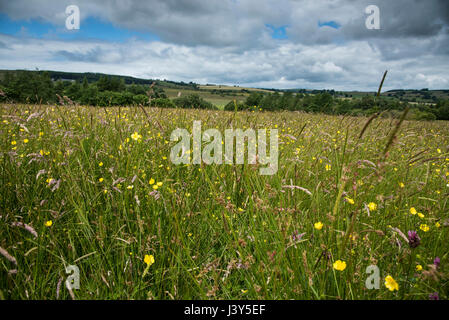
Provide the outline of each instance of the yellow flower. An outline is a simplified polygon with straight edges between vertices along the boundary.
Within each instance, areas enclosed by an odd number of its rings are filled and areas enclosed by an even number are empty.
[[[16,145],[17,142],[15,141],[11,141],[11,145]]]
[[[421,230],[425,232],[428,232],[430,228],[429,227],[427,224],[421,224],[420,227]]]
[[[331,169],[331,165],[329,164],[328,164],[325,166],[325,170],[328,171],[332,170]]]
[[[385,278],[385,285],[390,291],[399,290],[399,286],[397,282],[389,275]]]
[[[158,189],[158,185],[154,185],[152,186],[154,190],[157,190]]]
[[[145,263],[149,266],[151,266],[155,261],[154,256],[152,255],[145,255],[144,260]]]
[[[136,141],[142,138],[143,137],[136,132],[134,132],[131,136],[132,139]]]
[[[346,262],[340,260],[336,260],[338,261],[334,262],[333,267],[336,270],[341,271],[345,270],[346,266]]]
[[[422,265],[417,265],[416,267],[416,271],[421,271],[423,269]]]
[[[29,142],[29,140],[28,139],[24,139],[23,141],[25,144]]]
[[[402,189],[403,188],[405,187],[404,183],[400,182],[399,185]]]
[[[413,215],[417,214],[417,212],[415,208],[413,207],[410,208],[410,213]]]
[[[425,217],[425,215],[420,212],[419,211],[418,215],[421,219]]]
[[[99,178],[99,182],[103,182],[105,180],[103,178]]]
[[[161,182],[157,182],[157,186],[160,187],[164,184]]]
[[[441,225],[439,222],[436,222],[435,225],[438,229]]]
[[[321,230],[323,226],[323,223],[322,222],[318,222],[314,224],[314,228],[318,230]]]
[[[100,162],[99,165],[101,168],[103,166],[103,162]]]
[[[353,199],[346,197],[345,200],[346,198],[347,202],[353,205],[355,203]]]
[[[52,220],[49,220],[45,222],[45,226],[47,227],[51,227],[52,225]]]
[[[370,202],[368,205],[369,210],[371,211],[375,211],[377,208],[377,204],[373,202]]]
[[[156,182],[155,181],[152,177],[149,181],[149,184],[152,185]]]

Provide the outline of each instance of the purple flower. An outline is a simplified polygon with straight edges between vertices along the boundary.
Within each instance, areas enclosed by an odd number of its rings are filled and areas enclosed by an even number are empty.
[[[415,248],[419,246],[420,244],[420,240],[421,240],[416,231],[408,231],[408,237],[409,245],[411,248]]]
[[[434,293],[429,294],[429,300],[439,300],[439,297],[438,292],[434,292]]]
[[[438,268],[439,268],[440,263],[440,259],[441,258],[437,257],[433,260],[435,261],[433,262],[437,269]]]

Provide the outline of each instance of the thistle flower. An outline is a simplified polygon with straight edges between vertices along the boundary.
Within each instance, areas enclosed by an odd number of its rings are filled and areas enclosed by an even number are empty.
[[[440,258],[438,257],[436,257],[433,262],[436,268],[439,268],[440,262]]]
[[[421,240],[416,231],[410,231],[409,229],[408,234],[408,239],[409,245],[411,248],[415,248],[419,246]]]
[[[438,292],[434,292],[434,293],[429,294],[429,300],[439,300],[439,296]]]

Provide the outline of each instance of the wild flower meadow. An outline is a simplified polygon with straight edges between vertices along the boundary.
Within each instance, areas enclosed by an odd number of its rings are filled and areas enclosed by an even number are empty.
[[[1,109],[0,297],[7,299],[443,299],[448,299],[449,253],[449,123],[442,121],[425,122],[301,113],[297,112],[229,112],[225,111],[120,107],[51,106],[2,104]],[[204,128],[215,128],[222,132],[228,128],[279,129],[279,167],[275,175],[260,175],[257,164],[174,165],[170,161],[170,133],[177,128],[191,130],[193,121],[201,121]],[[66,289],[66,266],[79,267],[79,289]],[[379,271],[378,288],[367,288],[368,266],[376,266]]]

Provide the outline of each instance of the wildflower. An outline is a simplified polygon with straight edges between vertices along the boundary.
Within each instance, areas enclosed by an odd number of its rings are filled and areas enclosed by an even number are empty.
[[[11,145],[16,145],[17,142],[15,141],[11,141]]]
[[[29,140],[28,139],[24,139],[23,141],[25,144],[29,142]]]
[[[161,182],[157,182],[157,186],[160,187],[164,184]]]
[[[420,240],[421,240],[416,231],[408,231],[408,237],[409,245],[411,248],[415,248],[419,246],[420,244]]]
[[[417,214],[417,212],[415,208],[413,207],[410,208],[410,213],[413,215]]]
[[[437,269],[439,267],[440,263],[440,259],[441,258],[437,257],[433,260],[435,261],[433,262]]]
[[[328,164],[325,166],[325,170],[328,171],[332,170],[331,169],[331,165],[329,164]]]
[[[103,162],[99,162],[101,163],[97,164],[101,167],[103,166]]]
[[[404,183],[400,182],[399,185],[402,189],[403,188],[405,187]]]
[[[149,266],[151,266],[155,261],[154,256],[152,255],[145,255],[144,260],[145,263]]]
[[[346,266],[346,262],[340,260],[336,260],[338,261],[334,262],[333,267],[336,270],[341,271],[345,270]]]
[[[430,228],[429,227],[427,224],[421,224],[420,227],[421,230],[425,232],[428,232]]]
[[[131,136],[132,139],[136,141],[142,138],[143,137],[136,132],[134,132]]]
[[[157,190],[158,188],[158,184],[157,186],[156,184],[152,186],[154,190]]]
[[[420,212],[418,214],[419,218],[423,219],[425,216],[425,215]]]
[[[347,202],[353,205],[355,203],[353,199],[347,197],[345,198]]]
[[[439,297],[438,292],[434,292],[434,293],[429,294],[429,300],[439,300]]]
[[[155,181],[152,177],[149,181],[149,184],[152,185],[156,182]]]
[[[385,278],[385,285],[390,291],[399,290],[399,286],[397,282],[394,279],[394,278],[389,275]]]
[[[104,178],[99,178],[99,181],[100,183],[104,181]]]
[[[52,225],[52,220],[49,220],[45,222],[45,226],[47,227],[51,227]]]
[[[129,190],[133,189],[133,185],[128,185],[127,188]]]
[[[323,223],[322,222],[318,222],[314,224],[314,228],[318,230],[321,230],[323,226]]]
[[[370,202],[368,205],[369,210],[371,211],[375,211],[377,208],[377,204],[373,202]]]
[[[442,225],[438,222],[436,222],[435,225],[436,228],[438,228]]]
[[[422,265],[417,265],[416,267],[416,271],[421,271],[423,269]]]

